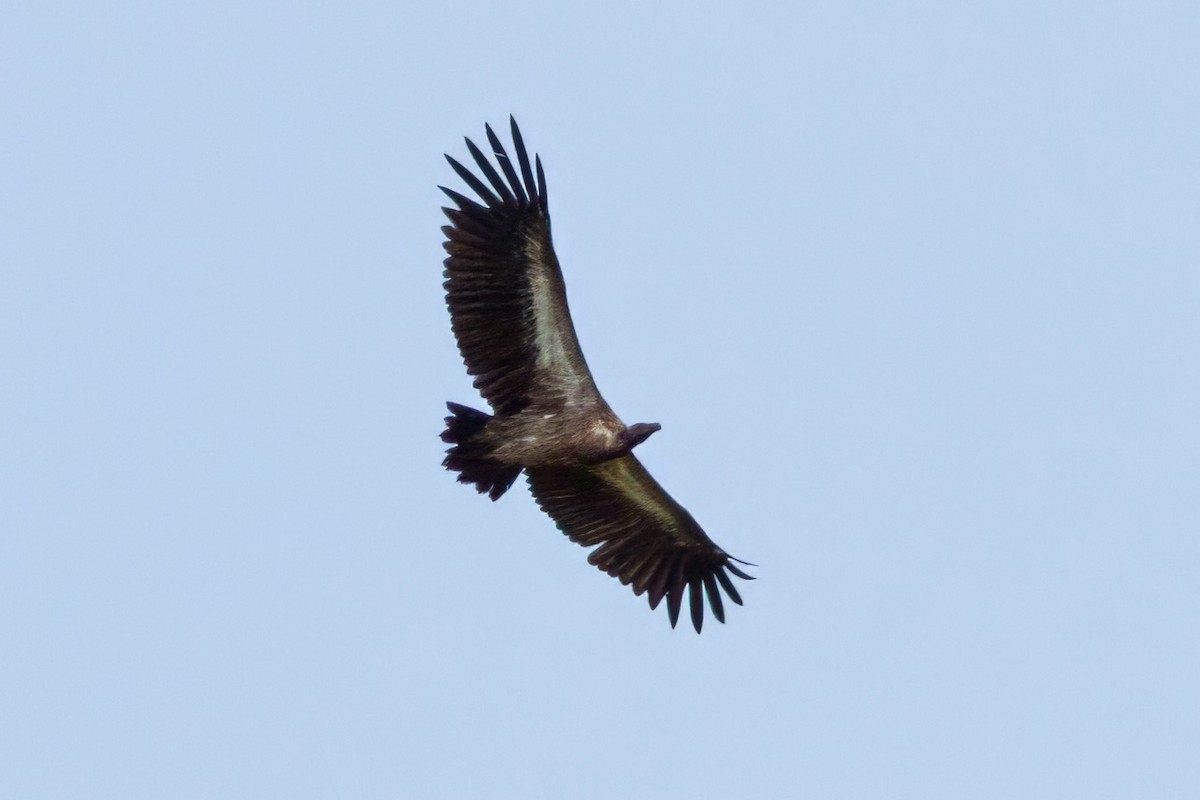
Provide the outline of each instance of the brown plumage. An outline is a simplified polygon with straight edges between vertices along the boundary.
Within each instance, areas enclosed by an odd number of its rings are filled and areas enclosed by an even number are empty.
[[[451,445],[443,465],[496,501],[524,470],[535,499],[571,540],[591,548],[588,561],[648,598],[652,610],[666,597],[671,626],[675,627],[686,588],[695,631],[701,631],[705,594],[714,617],[725,622],[721,589],[738,605],[742,601],[727,572],[751,580],[704,532],[688,512],[665,492],[632,453],[632,449],[661,427],[651,422],[625,426],[600,395],[580,348],[570,316],[562,274],[552,245],[545,177],[539,157],[532,167],[516,122],[510,119],[516,165],[489,125],[485,132],[500,173],[469,138],[465,143],[486,182],[448,155],[450,165],[482,203],[440,186],[458,208],[443,208],[452,225],[444,226],[446,300],[458,346],[475,385],[492,408],[494,416],[451,402],[442,439]]]

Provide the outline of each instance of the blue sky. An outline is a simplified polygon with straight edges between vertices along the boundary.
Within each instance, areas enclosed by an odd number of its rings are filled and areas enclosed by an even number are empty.
[[[1200,795],[1200,491],[1200,81],[1200,10],[1185,3],[826,4],[512,4],[23,4],[0,23],[0,521],[0,796],[18,798],[507,797],[1182,798]],[[624,420],[663,423],[639,456],[724,548],[760,565],[740,607],[698,637],[590,567],[519,487],[493,505],[441,470],[443,401],[479,404],[454,347],[441,294],[441,184],[460,185],[441,157],[514,112],[546,166],[559,253],[580,338],[601,389]]]

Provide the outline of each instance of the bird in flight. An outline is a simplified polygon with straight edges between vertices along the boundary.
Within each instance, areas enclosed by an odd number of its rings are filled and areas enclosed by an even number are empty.
[[[702,631],[705,595],[714,617],[724,623],[722,591],[739,606],[743,602],[728,573],[746,580],[753,579],[732,562],[746,564],[717,547],[689,513],[653,479],[631,450],[661,428],[657,423],[624,424],[600,394],[582,353],[570,315],[562,273],[553,247],[545,176],[539,156],[531,163],[516,121],[510,117],[515,163],[490,125],[484,127],[498,170],[468,137],[465,144],[483,179],[447,154],[446,160],[479,200],[439,186],[456,207],[443,209],[451,224],[444,227],[446,301],[458,346],[473,383],[493,410],[490,414],[449,401],[443,441],[451,445],[442,465],[494,501],[504,495],[523,470],[536,501],[571,541],[592,548],[587,561],[647,598],[653,610],[666,598],[669,622],[676,626],[686,588],[693,627]]]

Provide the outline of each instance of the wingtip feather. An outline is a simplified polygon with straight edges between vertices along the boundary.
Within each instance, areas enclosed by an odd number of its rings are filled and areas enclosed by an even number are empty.
[[[688,589],[690,604],[690,613],[692,622],[697,634],[701,633],[703,622],[703,597],[702,580],[700,576],[693,576],[689,583]]]
[[[476,163],[495,191],[504,202],[513,202],[515,198],[510,190],[483,153],[470,138],[465,138],[466,145]]]
[[[479,197],[488,206],[499,204],[500,200],[484,183],[467,168],[448,154],[445,157],[450,165],[459,176]]]
[[[745,580],[755,580],[755,577],[748,574],[732,564],[727,562],[724,566],[726,568],[735,575]]]
[[[720,592],[715,577],[713,573],[706,573],[703,578],[705,588],[713,615],[720,623],[724,624],[725,620],[723,604]]]
[[[672,587],[667,594],[667,605],[670,624],[673,630],[676,627],[678,620],[681,607],[682,597],[682,589],[678,587]]]
[[[723,567],[719,567],[715,572],[716,578],[729,596],[731,600],[738,605],[743,605],[743,602],[736,588],[728,576],[725,572]]]
[[[543,166],[539,155],[535,155],[535,161],[537,177],[537,192],[539,204],[543,214],[549,218],[548,205],[548,194]]]
[[[486,133],[496,159],[503,171],[510,187],[516,198],[522,204],[529,203],[525,190],[509,156],[501,141],[489,124],[485,124]]]

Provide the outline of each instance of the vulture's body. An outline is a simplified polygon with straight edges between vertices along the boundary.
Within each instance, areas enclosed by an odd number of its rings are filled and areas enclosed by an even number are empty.
[[[447,155],[448,162],[482,202],[442,188],[458,207],[444,209],[452,224],[442,228],[446,236],[445,285],[454,334],[474,384],[492,408],[494,416],[451,402],[442,439],[451,445],[443,465],[496,501],[524,470],[536,500],[571,540],[594,549],[588,561],[648,598],[653,609],[666,597],[672,627],[677,620],[685,589],[689,590],[691,618],[698,633],[702,627],[704,594],[717,620],[725,621],[721,589],[737,604],[742,602],[727,572],[749,579],[642,466],[631,450],[661,427],[651,422],[625,426],[600,395],[581,351],[569,313],[562,275],[552,246],[545,179],[540,160],[535,158],[536,180],[516,122],[511,122],[516,164],[489,125],[486,135],[502,175],[468,138],[467,146],[487,183]]]

